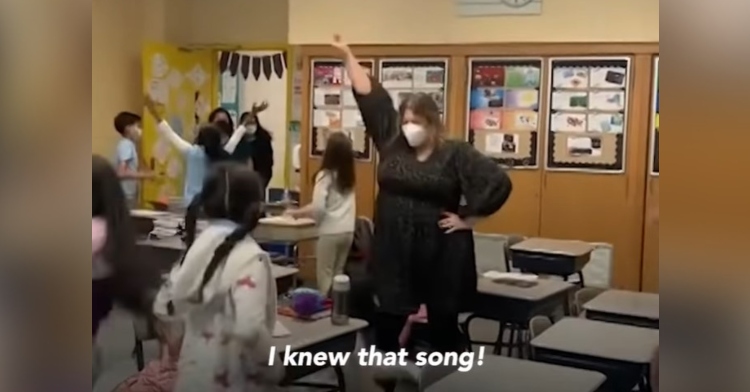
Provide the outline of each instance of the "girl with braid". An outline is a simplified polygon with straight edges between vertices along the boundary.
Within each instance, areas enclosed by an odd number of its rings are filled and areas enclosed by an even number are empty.
[[[274,367],[268,365],[276,314],[276,286],[271,271],[270,258],[250,235],[257,225],[262,211],[262,181],[254,171],[243,164],[223,162],[214,166],[205,180],[202,190],[189,206],[186,218],[186,241],[188,249],[183,259],[173,270],[157,296],[154,307],[156,315],[164,320],[177,319],[185,320],[185,333],[178,363],[178,375],[174,391],[239,391],[272,389],[283,377],[283,369],[277,360]],[[207,217],[207,226],[196,236],[197,216]]]

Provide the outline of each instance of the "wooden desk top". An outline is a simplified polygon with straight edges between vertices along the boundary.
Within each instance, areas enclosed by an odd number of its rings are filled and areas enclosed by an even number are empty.
[[[287,344],[293,351],[304,350],[306,347],[339,337],[346,334],[356,332],[367,327],[368,323],[362,320],[351,318],[348,324],[340,326],[332,324],[330,317],[325,318],[313,321],[306,321],[298,320],[288,317],[279,315],[276,319],[288,329],[291,335],[273,339],[273,345],[277,347],[277,353],[282,352]]]
[[[659,295],[657,294],[627,291],[617,290],[608,290],[587,303],[583,305],[584,310],[646,319],[651,320],[659,320]]]
[[[531,342],[532,347],[558,352],[567,353],[588,357],[625,362],[636,364],[647,364],[651,362],[659,344],[659,330],[574,318],[565,318],[555,324]]]
[[[576,286],[574,284],[552,279],[536,279],[536,286],[528,287],[522,287],[501,283],[496,283],[489,279],[482,277],[478,278],[478,284],[477,288],[479,293],[487,295],[523,300],[533,302],[540,301],[562,292],[573,290]]]
[[[454,372],[426,389],[426,392],[452,392],[456,391],[489,392],[595,392],[604,382],[607,377],[597,372],[499,356],[489,356],[484,358],[483,366],[476,366],[467,372]]]
[[[533,252],[546,254],[561,255],[575,257],[585,256],[591,253],[595,247],[591,243],[574,240],[563,240],[539,238],[531,238],[514,245],[511,247],[511,251]]]

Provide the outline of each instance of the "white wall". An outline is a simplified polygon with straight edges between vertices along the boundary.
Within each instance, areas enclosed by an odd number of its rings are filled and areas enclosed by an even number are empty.
[[[286,70],[282,78],[278,78],[274,73],[268,81],[262,73],[258,81],[251,75],[244,85],[244,91],[239,92],[244,106],[240,112],[251,110],[253,102],[269,101],[269,106],[267,110],[259,114],[260,123],[273,135],[274,159],[275,163],[273,177],[269,187],[276,188],[285,188],[284,180],[286,168],[285,158],[287,137],[287,84],[290,70]],[[280,51],[241,51],[238,53],[255,56],[274,55]]]
[[[654,42],[659,40],[659,2],[655,0],[543,0],[543,14],[539,16],[475,17],[463,18],[455,16],[454,0],[289,0],[289,42],[295,44],[312,44],[329,43],[334,32],[342,34],[348,42],[359,44],[438,44],[504,42],[602,42],[635,41]]]

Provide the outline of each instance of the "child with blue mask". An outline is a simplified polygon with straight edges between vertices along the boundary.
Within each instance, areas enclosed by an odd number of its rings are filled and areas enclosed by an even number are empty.
[[[162,138],[166,140],[184,156],[186,166],[183,199],[184,206],[188,206],[196,195],[200,193],[209,167],[213,163],[229,160],[235,149],[247,130],[246,126],[239,126],[228,138],[220,124],[205,124],[198,127],[197,133],[194,143],[186,141],[164,120],[152,98],[147,96],[145,100],[145,107],[157,124],[157,130]]]

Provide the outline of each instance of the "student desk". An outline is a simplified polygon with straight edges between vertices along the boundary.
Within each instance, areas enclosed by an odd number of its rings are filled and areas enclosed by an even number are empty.
[[[466,373],[454,372],[426,389],[426,392],[449,392],[460,391],[485,392],[596,392],[605,381],[607,377],[597,372],[505,357],[490,356],[485,358],[482,366],[476,366]]]
[[[581,241],[562,240],[538,238],[531,238],[514,245],[510,248],[512,256],[513,266],[523,271],[535,274],[560,276],[567,281],[571,275],[578,274],[580,282],[580,286],[584,286],[584,280],[582,270],[589,261],[594,248],[592,244]]]
[[[584,305],[585,315],[588,319],[655,329],[659,329],[659,295],[657,294],[615,290],[610,290],[601,294]]]
[[[169,272],[173,266],[182,256],[185,249],[185,245],[181,239],[176,237],[160,239],[144,239],[137,242],[138,246],[143,253],[140,257],[146,257],[153,261],[165,273]],[[295,278],[299,271],[297,268],[288,267],[271,264],[272,273],[277,282],[277,287],[280,292],[285,292],[290,288],[294,287],[295,283]]]
[[[606,374],[607,380],[605,384],[607,390],[629,392],[637,385],[641,391],[649,391],[648,382],[649,368],[659,343],[659,331],[657,330],[576,318],[565,318],[554,325],[531,342],[535,359],[542,362],[597,371]]]
[[[475,302],[474,311],[462,324],[462,328],[469,339],[469,325],[472,319],[479,318],[497,321],[501,324],[496,342],[488,343],[494,345],[494,354],[500,354],[505,345],[503,341],[506,326],[510,326],[510,344],[507,346],[512,357],[514,348],[518,350],[518,355],[523,357],[527,342],[524,336],[531,318],[538,315],[550,316],[562,305],[567,315],[570,307],[569,302],[570,294],[575,288],[574,284],[552,279],[537,279],[534,286],[528,287],[522,287],[504,283],[498,283],[480,276],[477,288],[478,294]],[[472,342],[483,344],[485,342]]]
[[[290,346],[291,351],[316,353],[321,352],[344,353],[353,351],[356,345],[357,333],[369,326],[366,321],[350,318],[349,324],[341,326],[333,325],[329,317],[313,321],[303,321],[279,315],[277,320],[286,327],[291,334],[285,337],[274,338],[274,345],[281,361],[286,345]],[[334,367],[337,379],[337,386],[326,385],[318,383],[296,382],[301,378],[317,372],[327,367],[309,366],[298,366],[294,367],[287,367],[284,380],[281,385],[290,386],[304,386],[316,388],[325,388],[331,390],[332,387],[341,392],[346,392],[346,385],[344,377],[343,368],[339,366]],[[359,358],[353,352],[348,361],[355,361]]]

